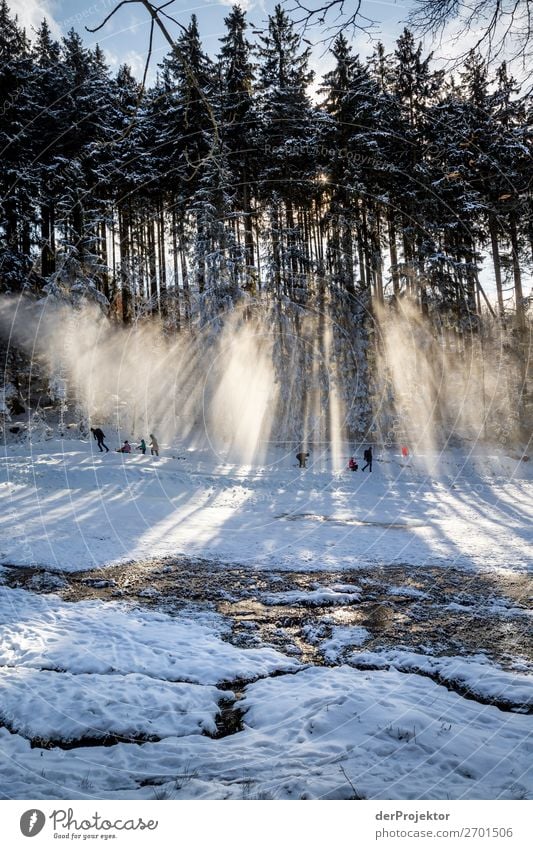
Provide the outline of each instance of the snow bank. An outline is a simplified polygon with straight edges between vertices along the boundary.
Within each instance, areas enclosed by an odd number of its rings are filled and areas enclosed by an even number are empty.
[[[247,725],[265,737],[274,736],[279,746],[285,746],[284,774],[301,772],[302,763],[307,763],[309,771],[306,783],[309,794],[337,798],[351,794],[339,768],[340,763],[361,795],[382,798],[441,798],[447,793],[453,798],[515,798],[521,793],[531,794],[533,774],[531,763],[533,744],[524,742],[531,725],[529,717],[503,713],[492,706],[481,706],[416,675],[402,675],[394,670],[366,673],[340,666],[336,669],[311,668],[294,675],[260,681],[248,688],[245,701]],[[276,784],[281,795],[292,796],[290,780]]]
[[[403,650],[390,649],[382,652],[362,652],[354,654],[348,659],[359,667],[394,668],[401,671],[425,674],[475,697],[498,704],[513,706],[524,711],[533,709],[533,676],[504,671],[490,663],[483,657],[436,657]]]
[[[243,730],[219,740],[196,734],[137,745],[120,743],[107,748],[100,746],[64,751],[31,749],[29,741],[0,727],[0,766],[3,776],[2,787],[14,798],[154,798],[155,792],[167,798],[264,798],[287,799],[318,798],[353,798],[353,784],[359,797],[388,799],[495,798],[524,799],[533,797],[532,743],[528,741],[530,718],[470,702],[426,678],[395,671],[362,672],[345,666],[338,668],[307,668],[297,673],[261,680],[248,686],[241,704],[246,710]]]
[[[54,596],[38,596],[26,591],[0,589],[0,619],[3,623],[3,639],[0,645],[0,666],[21,667],[36,669],[67,670],[74,674],[123,675],[139,674],[166,681],[181,681],[213,685],[219,682],[238,678],[251,679],[277,671],[296,669],[297,662],[268,647],[246,650],[238,648],[220,638],[227,628],[219,616],[204,617],[204,622],[185,616],[178,620],[165,614],[133,609],[119,603],[93,601],[89,602],[67,603]]]
[[[360,626],[332,626],[331,635],[327,640],[320,641],[320,649],[323,655],[326,660],[333,663],[339,660],[342,654],[347,648],[362,645],[372,637],[371,633],[364,627]]]
[[[264,604],[273,606],[286,605],[321,606],[351,604],[357,602],[360,598],[359,592],[352,591],[344,592],[333,587],[323,587],[308,591],[300,591],[294,590],[275,593],[266,593],[261,596],[261,599]]]
[[[216,718],[222,693],[214,687],[180,683],[170,683],[139,674],[119,675],[78,674],[23,668],[14,669],[4,668],[0,670],[0,687],[2,691],[0,722],[26,738],[67,742],[94,739],[102,741],[109,736],[136,738],[183,736],[203,732],[216,733]]]

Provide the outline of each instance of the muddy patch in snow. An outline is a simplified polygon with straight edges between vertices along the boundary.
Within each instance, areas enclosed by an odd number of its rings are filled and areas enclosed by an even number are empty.
[[[358,526],[362,527],[367,526],[385,529],[398,529],[409,530],[416,527],[426,527],[427,523],[413,521],[407,522],[390,521],[366,520],[338,517],[334,516],[309,513],[281,513],[274,518],[278,519],[292,521],[303,521],[326,522],[335,525],[346,526]]]
[[[469,573],[462,570],[405,566],[378,567],[338,572],[278,572],[183,558],[171,558],[117,565],[101,570],[58,575],[44,569],[7,567],[2,578],[9,586],[27,588],[39,593],[56,593],[68,602],[89,599],[120,600],[178,615],[181,610],[199,607],[222,613],[233,625],[227,640],[246,648],[270,645],[306,663],[338,665],[352,652],[359,649],[378,651],[398,646],[438,655],[483,655],[508,669],[524,670],[533,660],[532,578],[522,573]]]

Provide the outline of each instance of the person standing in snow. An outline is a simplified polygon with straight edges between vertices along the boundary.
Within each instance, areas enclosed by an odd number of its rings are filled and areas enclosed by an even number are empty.
[[[104,444],[105,435],[100,428],[91,428],[91,431],[95,440],[97,440],[97,444],[101,453],[104,447],[107,453],[109,451],[108,447]]]
[[[156,438],[153,434],[150,434],[150,443],[151,455],[159,456],[159,447],[158,442]]]
[[[146,453],[146,443],[144,439],[145,438],[140,438],[140,441],[138,447],[138,451],[139,449],[144,456]]]
[[[362,468],[363,473],[367,467],[369,468],[369,472],[372,472],[372,448],[370,445],[364,452],[365,467],[364,465]]]
[[[296,459],[298,460],[299,464],[299,468],[306,468],[306,461],[309,456],[309,452],[303,453],[305,452],[300,452],[296,454]]]

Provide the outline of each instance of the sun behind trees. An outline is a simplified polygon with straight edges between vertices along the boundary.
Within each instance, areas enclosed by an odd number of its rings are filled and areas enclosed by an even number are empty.
[[[387,308],[401,308],[404,317],[413,311],[467,363],[486,339],[483,356],[501,346],[513,369],[514,400],[523,430],[527,427],[527,341],[530,324],[523,272],[531,267],[530,125],[531,99],[519,92],[504,63],[492,77],[482,57],[473,52],[453,80],[435,67],[406,29],[389,55],[379,43],[370,59],[359,58],[342,33],[331,47],[333,67],[317,84],[317,99],[311,97],[310,49],[283,8],[278,5],[253,45],[245,12],[235,6],[228,15],[218,56],[210,57],[204,52],[195,16],[179,33],[152,86],[144,88],[124,65],[113,78],[99,48],[88,49],[74,30],[56,44],[45,21],[31,44],[2,0],[0,7],[0,149],[1,221],[0,292],[34,297],[43,292],[67,303],[97,301],[111,320],[130,325],[159,319],[166,334],[205,332],[205,344],[223,328],[226,313],[236,310],[244,322],[262,310],[275,341],[272,354],[277,377],[284,375],[295,349],[288,339],[316,336],[320,361],[332,363],[330,399],[345,395],[343,410],[356,410],[344,423],[349,433],[379,429],[368,398],[382,396]],[[305,342],[295,368],[309,373]],[[486,294],[487,273],[494,277],[495,299]],[[306,404],[316,404],[311,388]]]

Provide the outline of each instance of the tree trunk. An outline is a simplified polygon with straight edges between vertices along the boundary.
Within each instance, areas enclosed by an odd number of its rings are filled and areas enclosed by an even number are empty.
[[[205,290],[205,273],[206,272],[205,261],[206,240],[205,225],[202,213],[197,213],[197,257],[196,280],[197,287],[200,294]]]
[[[119,228],[120,262],[121,297],[122,305],[122,319],[125,324],[130,324],[132,319],[131,302],[131,272],[130,231],[130,220],[129,207],[119,210]]]
[[[494,271],[497,295],[499,317],[503,317],[504,313],[503,288],[502,283],[501,266],[499,250],[498,233],[497,223],[494,214],[491,213],[489,217],[489,227],[491,242]]]
[[[375,282],[376,298],[381,305],[384,301],[383,284],[383,274],[382,269],[383,263],[381,249],[381,222],[379,209],[376,209],[375,218],[375,222],[373,238],[373,267]]]
[[[512,251],[512,262],[515,294],[516,310],[516,318],[517,326],[520,332],[525,331],[525,315],[521,276],[519,250],[515,214],[511,212],[509,223],[510,235]]]
[[[367,281],[366,274],[364,243],[361,219],[361,214],[358,201],[355,202],[356,218],[356,233],[358,258],[361,286],[364,290],[369,285],[369,281]]]
[[[41,208],[41,274],[45,279],[55,271],[55,252],[52,248],[52,209],[48,203]]]
[[[157,312],[159,307],[158,298],[157,275],[156,252],[156,224],[155,217],[152,217],[147,226],[148,246],[149,276],[148,275],[150,306],[150,312]]]
[[[254,238],[253,231],[253,216],[246,170],[244,170],[243,176],[242,199],[243,203],[244,225],[244,241],[245,245],[244,252],[245,276],[243,288],[251,294],[255,294],[257,279],[256,281],[257,274],[255,266]]]
[[[190,327],[191,317],[191,308],[190,291],[185,237],[183,217],[181,218],[179,228],[179,245],[180,261],[184,299],[184,315],[186,326]]]
[[[98,240],[100,247],[99,253],[101,262],[105,269],[102,273],[101,278],[101,290],[108,301],[110,301],[111,297],[109,281],[108,264],[107,237],[107,229],[105,217],[97,224],[98,229]]]
[[[391,262],[391,273],[393,285],[393,293],[396,299],[399,295],[400,291],[400,279],[398,271],[398,258],[396,238],[396,232],[393,213],[389,206],[388,219],[389,249]]]
[[[278,297],[281,297],[281,256],[280,245],[279,222],[279,210],[272,209],[271,215],[272,227],[272,244],[273,266],[273,277],[274,289]]]
[[[160,309],[163,316],[167,315],[167,286],[166,263],[165,236],[165,221],[163,200],[159,197],[158,206],[158,221],[157,225],[158,243],[159,286],[159,297]]]
[[[290,270],[289,279],[289,287],[291,298],[295,298],[295,288],[298,282],[298,263],[296,245],[296,239],[294,213],[292,202],[289,198],[286,202],[287,232],[287,241],[289,265]]]
[[[175,209],[173,207],[172,214],[172,244],[173,266],[173,299],[176,327],[176,331],[180,333],[181,327],[181,310],[179,288],[179,282],[178,259],[179,253],[177,235],[177,226]]]

